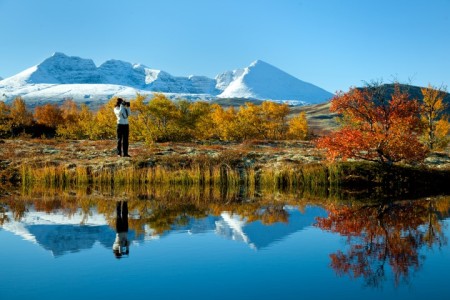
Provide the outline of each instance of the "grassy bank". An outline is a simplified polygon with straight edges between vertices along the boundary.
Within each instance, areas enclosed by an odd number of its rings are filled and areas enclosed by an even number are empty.
[[[4,140],[0,154],[0,195],[2,188],[9,185],[27,188],[44,187],[109,186],[117,187],[126,186],[132,189],[150,186],[218,187],[223,190],[245,191],[259,191],[263,189],[274,191],[287,190],[300,191],[308,194],[326,197],[333,195],[348,195],[361,198],[385,197],[416,193],[423,195],[449,194],[450,169],[448,152],[433,155],[423,167],[416,167],[397,165],[389,167],[367,162],[349,162],[332,164],[324,163],[322,153],[309,142],[286,141],[282,142],[268,141],[253,141],[241,144],[231,143],[205,144],[199,143],[162,143],[147,147],[137,143],[130,144],[132,159],[117,158],[114,151],[115,141],[82,141],[34,140]]]
[[[331,164],[282,165],[277,168],[268,168],[263,166],[251,167],[246,167],[242,161],[224,163],[209,164],[193,162],[186,166],[172,165],[155,165],[149,166],[137,163],[125,168],[117,168],[113,166],[104,167],[95,169],[91,167],[79,166],[69,168],[62,166],[45,166],[39,169],[29,165],[21,165],[21,180],[22,186],[31,187],[36,185],[50,187],[82,185],[148,186],[211,186],[232,189],[258,190],[262,188],[273,190],[297,190],[308,191],[326,196],[331,193],[361,193],[361,197],[396,196],[417,193],[421,195],[449,193],[450,170],[442,170],[405,166],[392,166],[388,167],[373,163],[359,162],[350,162]]]

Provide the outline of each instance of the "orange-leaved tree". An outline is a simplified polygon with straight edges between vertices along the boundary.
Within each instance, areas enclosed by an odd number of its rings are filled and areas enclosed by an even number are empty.
[[[347,93],[338,93],[331,101],[330,111],[341,114],[342,127],[328,136],[317,139],[317,147],[327,149],[327,157],[332,160],[353,158],[389,164],[403,160],[410,163],[423,161],[428,150],[419,142],[419,135],[421,131],[421,124],[419,116],[419,105],[417,101],[410,99],[406,92],[401,91],[400,87],[397,83],[391,96],[387,98],[382,86],[376,85],[361,89],[353,88]]]

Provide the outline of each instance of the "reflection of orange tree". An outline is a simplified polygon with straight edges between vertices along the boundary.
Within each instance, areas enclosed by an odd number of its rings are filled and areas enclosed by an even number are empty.
[[[411,271],[417,271],[421,266],[423,258],[419,253],[420,249],[426,244],[430,247],[436,245],[440,246],[446,242],[437,213],[439,209],[441,215],[448,215],[450,204],[449,199],[437,202],[424,200],[396,202],[369,206],[338,206],[333,204],[328,207],[329,213],[328,217],[318,218],[316,225],[322,229],[338,233],[348,238],[349,248],[346,252],[338,251],[330,255],[331,259],[331,266],[338,275],[348,275],[355,278],[363,277],[369,286],[379,286],[386,277],[386,263],[390,267],[394,277],[394,281],[397,286],[401,280],[407,281]]]

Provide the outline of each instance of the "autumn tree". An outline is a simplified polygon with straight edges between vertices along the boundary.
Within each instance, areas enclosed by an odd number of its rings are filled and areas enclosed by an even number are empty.
[[[180,112],[175,103],[162,94],[154,94],[153,98],[146,103],[145,102],[146,97],[138,95],[134,102],[134,109],[138,116],[130,118],[130,122],[133,122],[133,126],[131,126],[131,139],[144,140],[150,143],[157,141],[167,141],[174,140],[178,130],[177,126],[176,126],[180,116]]]
[[[92,116],[92,120],[93,126],[90,131],[90,138],[95,139],[112,139],[116,137],[116,133],[117,127],[116,117],[113,110],[117,100],[114,96],[110,101],[100,107],[96,113]]]
[[[97,124],[95,123],[94,114],[87,105],[83,103],[80,110],[78,117],[78,125],[80,129],[80,134],[77,138],[84,138],[95,139],[97,138],[96,133]]]
[[[192,115],[195,120],[193,132],[195,138],[202,140],[208,139],[213,137],[213,131],[212,129],[214,125],[212,120],[211,115],[213,108],[208,102],[199,101],[191,104],[190,110]]]
[[[265,138],[265,130],[263,114],[262,107],[254,104],[250,102],[246,102],[243,106],[240,106],[236,116],[236,120],[239,130],[240,136],[239,138],[244,140],[249,139],[261,139]]]
[[[222,140],[231,141],[237,141],[242,140],[245,133],[245,129],[241,128],[237,118],[237,113],[234,107],[232,106],[225,109],[221,106],[217,104],[213,104],[212,107],[211,117],[213,125],[212,131],[216,137]]]
[[[155,94],[153,98],[148,102],[148,111],[150,115],[151,120],[154,127],[154,136],[156,141],[167,141],[174,140],[174,138],[177,134],[177,122],[180,117],[180,112],[175,103],[162,94]]]
[[[419,142],[419,135],[422,129],[419,114],[419,106],[418,101],[410,99],[407,93],[401,91],[400,86],[396,83],[394,91],[390,97],[386,97],[381,86],[371,86],[361,89],[353,88],[347,93],[338,93],[331,101],[330,111],[339,113],[342,117],[342,127],[328,136],[318,139],[317,146],[327,150],[327,157],[332,160],[353,158],[389,164],[403,160],[407,162],[421,162],[425,157],[428,150]]]
[[[280,104],[270,101],[265,101],[261,104],[262,120],[262,124],[261,124],[264,129],[264,137],[267,139],[271,139],[278,140],[285,139],[288,131],[288,117],[290,110],[288,105],[284,103]]]
[[[13,135],[20,132],[24,132],[26,128],[33,124],[33,115],[28,109],[25,102],[21,97],[16,97],[11,104],[9,114],[9,124],[11,132]]]
[[[10,106],[4,102],[2,101],[0,101],[0,136],[3,136],[9,134],[11,129],[10,122],[11,118],[10,113]]]
[[[37,106],[35,109],[34,116],[34,120],[35,118],[37,124],[39,124],[55,129],[57,128],[57,126],[62,124],[64,120],[63,121],[62,110],[55,104],[46,104],[42,106]]]
[[[132,111],[136,113],[129,117],[129,119],[133,126],[130,126],[130,140],[143,141],[149,145],[155,141],[155,131],[152,120],[153,120],[148,106],[145,102],[147,98],[146,96],[138,94],[134,100],[135,101],[130,102]]]
[[[191,140],[197,138],[202,138],[208,135],[207,131],[211,129],[212,124],[209,115],[211,111],[211,107],[209,103],[202,101],[191,102],[183,99],[175,102],[175,104],[179,112],[178,118],[176,121],[178,130],[176,139],[180,141],[187,140]]]
[[[424,132],[422,139],[430,150],[444,148],[449,142],[448,134],[450,133],[450,125],[447,116],[443,115],[448,105],[443,101],[446,95],[445,88],[437,88],[430,85],[426,88],[420,88],[423,96],[423,102],[421,105],[421,118],[424,125]]]
[[[63,123],[57,127],[57,134],[62,137],[72,139],[82,139],[90,136],[86,129],[91,124],[83,124],[83,121],[89,121],[88,115],[89,115],[87,106],[83,107],[84,111],[80,109],[74,101],[68,98],[63,104],[61,108],[62,112],[63,119]]]
[[[288,135],[290,139],[296,139],[305,140],[308,134],[308,124],[305,112],[300,112],[300,113],[292,118],[289,122],[289,124]]]
[[[329,204],[327,208],[328,212],[328,217],[318,217],[315,225],[322,229],[336,233],[347,238],[348,247],[346,251],[338,251],[330,255],[332,267],[338,275],[348,275],[355,278],[362,277],[369,286],[379,286],[385,279],[387,274],[386,270],[388,266],[392,271],[394,282],[397,286],[401,280],[407,280],[411,273],[421,267],[423,260],[420,249],[425,246],[432,247],[445,245],[447,240],[442,229],[443,222],[439,220],[436,205],[442,205],[437,202],[426,200],[413,201],[393,202],[368,205],[347,205]],[[443,201],[446,209],[448,214],[448,201]]]

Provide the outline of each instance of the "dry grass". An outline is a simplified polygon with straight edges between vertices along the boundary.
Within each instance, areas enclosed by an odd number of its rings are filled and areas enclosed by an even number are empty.
[[[242,144],[230,143],[205,144],[197,143],[161,143],[147,147],[140,143],[132,143],[129,148],[133,159],[117,158],[115,154],[115,141],[81,141],[34,139],[1,140],[0,163],[0,179],[3,183],[18,182],[25,186],[44,186],[51,187],[81,185],[100,185],[147,186],[163,185],[172,186],[176,185],[189,186],[223,186],[229,188],[244,187],[251,190],[257,190],[263,187],[274,190],[281,189],[322,189],[340,185],[342,170],[336,165],[323,165],[323,155],[310,142],[288,141],[263,141],[253,140]],[[433,160],[433,168],[438,161],[440,169],[450,164],[449,155],[446,151]]]

